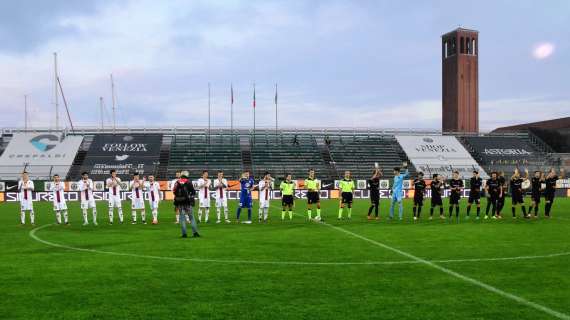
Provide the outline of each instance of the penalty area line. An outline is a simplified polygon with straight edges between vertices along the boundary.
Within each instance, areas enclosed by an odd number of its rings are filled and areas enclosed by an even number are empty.
[[[531,301],[507,292],[475,279],[446,268],[427,260],[421,258],[404,251],[398,249],[377,241],[368,238],[353,232],[337,226],[322,222],[321,224],[338,231],[365,241],[374,245],[399,254],[419,263],[426,265],[454,277],[499,295],[548,314],[554,317],[565,320],[570,320],[570,316],[568,315]]]

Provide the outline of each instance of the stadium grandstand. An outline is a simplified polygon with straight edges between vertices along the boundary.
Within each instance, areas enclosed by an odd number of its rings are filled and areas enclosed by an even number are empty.
[[[383,169],[384,178],[392,178],[392,168],[401,166],[402,162],[414,162],[398,142],[396,136],[404,135],[438,137],[442,134],[434,131],[417,131],[354,129],[314,130],[292,129],[274,130],[260,129],[255,132],[247,129],[223,129],[187,128],[166,129],[133,128],[112,130],[90,129],[78,129],[73,132],[65,131],[4,129],[0,138],[0,179],[15,180],[23,169],[28,169],[34,178],[45,179],[54,173],[66,176],[67,180],[78,180],[82,171],[86,171],[97,180],[106,176],[111,168],[115,168],[122,177],[137,172],[156,175],[159,180],[172,179],[178,170],[189,170],[192,177],[198,177],[203,170],[215,171],[223,169],[227,177],[237,179],[244,170],[251,170],[256,178],[268,171],[278,178],[288,172],[298,178],[305,177],[308,168],[314,168],[320,178],[328,181],[339,179],[346,170],[351,170],[355,179],[368,179],[375,162]],[[495,132],[488,134],[459,134],[455,136],[481,168],[489,172],[497,170],[511,173],[517,166],[531,169],[543,169],[557,164],[558,158],[553,148],[533,132]],[[29,150],[11,150],[11,141],[25,138],[29,145]],[[57,155],[42,157],[24,154],[28,152],[58,152],[65,155],[65,162]],[[38,138],[56,140],[53,147],[44,141],[36,142]],[[430,168],[421,167],[427,174],[431,174]],[[26,143],[19,143],[18,148],[25,148]],[[443,156],[434,153],[434,157],[441,160]],[[419,169],[411,166],[412,174]],[[450,170],[455,167],[451,161]],[[470,173],[467,167],[466,176]]]

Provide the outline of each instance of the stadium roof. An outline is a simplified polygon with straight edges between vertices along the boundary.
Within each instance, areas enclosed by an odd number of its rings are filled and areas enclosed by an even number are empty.
[[[570,128],[570,117],[563,118],[549,120],[529,123],[503,127],[500,127],[492,131],[492,133],[501,133],[523,131],[527,130],[530,128],[555,129],[565,129]]]

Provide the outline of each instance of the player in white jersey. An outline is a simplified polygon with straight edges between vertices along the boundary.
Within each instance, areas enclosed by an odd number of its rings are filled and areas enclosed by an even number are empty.
[[[221,211],[224,211],[225,223],[231,223],[228,216],[227,195],[228,181],[222,176],[224,175],[223,171],[219,171],[218,176],[216,180],[215,179],[213,185],[215,192],[215,201],[217,213],[217,223],[221,223]]]
[[[83,217],[83,221],[84,221],[83,225],[88,225],[88,209],[92,209],[93,224],[97,226],[97,213],[95,200],[93,196],[94,184],[92,180],[88,176],[88,172],[82,172],[82,179],[78,183],[79,188],[80,192],[81,206]]]
[[[144,187],[152,214],[153,218],[152,224],[158,224],[158,210],[160,199],[160,187],[159,183],[155,181],[154,175],[150,175],[147,182],[146,179],[142,179],[145,181]]]
[[[136,224],[137,220],[137,211],[140,210],[141,212],[141,219],[144,225],[146,222],[146,216],[143,191],[144,187],[144,182],[140,180],[139,174],[135,172],[133,175],[133,179],[130,183],[132,208],[132,224]]]
[[[35,215],[33,207],[33,197],[34,185],[33,181],[29,180],[28,172],[24,171],[21,179],[18,183],[19,197],[21,208],[21,224],[24,225],[25,223],[25,212],[29,211],[31,225],[35,225]]]
[[[269,172],[264,172],[264,178],[260,181],[258,185],[259,193],[259,222],[267,222],[271,196],[272,184],[274,179],[271,176]]]
[[[106,180],[106,186],[108,189],[109,214],[109,223],[113,225],[114,215],[114,208],[117,208],[120,223],[123,224],[123,216],[121,198],[121,179],[117,177],[116,170],[113,169],[110,171],[111,177]]]
[[[209,189],[211,185],[211,181],[208,177],[208,171],[204,170],[201,178],[197,182],[197,188],[199,201],[198,220],[200,222],[202,222],[202,212],[204,212],[205,223],[208,223],[209,218],[210,202],[210,191]]]
[[[56,220],[57,224],[62,224],[62,214],[63,216],[65,225],[69,225],[67,208],[66,201],[64,197],[65,186],[58,174],[53,175],[53,181],[51,185],[50,190],[52,194],[52,200],[56,216]]]

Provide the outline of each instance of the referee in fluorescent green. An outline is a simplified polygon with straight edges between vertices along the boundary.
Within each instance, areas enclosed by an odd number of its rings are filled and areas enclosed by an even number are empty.
[[[342,214],[343,216],[343,210],[346,203],[348,210],[348,219],[351,219],[352,204],[353,200],[353,195],[355,187],[354,181],[351,178],[351,172],[345,170],[344,179],[339,182],[339,188],[341,192],[341,198],[339,207],[338,220],[343,219]]]
[[[313,219],[312,218],[312,204],[316,204],[317,209],[316,210],[316,214],[319,220],[321,218],[320,203],[320,183],[315,177],[315,170],[310,168],[308,178],[304,182],[305,187],[307,190],[307,215],[309,220]]]
[[[286,179],[280,183],[280,188],[282,196],[282,220],[286,219],[285,218],[286,211],[288,211],[289,218],[292,220],[293,214],[292,210],[294,202],[293,196],[295,187],[295,183],[292,180],[291,174],[286,174]]]

